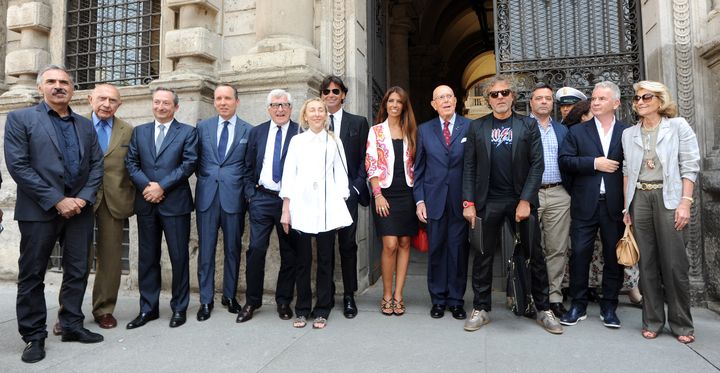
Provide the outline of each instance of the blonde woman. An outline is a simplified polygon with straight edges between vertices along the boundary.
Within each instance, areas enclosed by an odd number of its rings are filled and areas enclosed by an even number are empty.
[[[667,320],[671,329],[680,343],[692,343],[695,339],[690,307],[688,270],[689,265],[682,233],[689,223],[694,185],[699,171],[699,149],[696,136],[686,120],[677,116],[677,106],[672,100],[669,90],[663,83],[642,80],[634,85],[633,108],[640,117],[639,123],[623,132],[622,141],[625,160],[623,165],[625,200],[624,224],[633,224],[635,236],[640,250],[640,286],[643,292],[642,337],[653,340],[663,328],[666,320],[665,303],[668,309]]]
[[[314,314],[313,328],[322,329],[326,326],[333,302],[332,286],[333,274],[334,235],[336,229],[352,224],[352,219],[345,203],[349,196],[348,181],[342,143],[335,135],[327,130],[327,107],[320,98],[308,99],[301,108],[299,120],[301,127],[306,131],[293,137],[290,142],[284,166],[280,196],[283,200],[281,223],[286,233],[293,229],[299,232],[296,248],[296,318],[293,322],[293,326],[299,328],[304,327],[310,314]],[[316,303],[311,313],[312,294],[310,281],[311,277],[312,252],[311,237],[316,237],[317,247]]]

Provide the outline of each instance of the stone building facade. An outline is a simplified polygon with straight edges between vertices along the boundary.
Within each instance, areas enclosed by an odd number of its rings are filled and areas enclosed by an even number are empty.
[[[317,96],[319,82],[328,73],[342,76],[349,88],[346,110],[368,116],[371,122],[382,93],[392,84],[409,88],[419,122],[433,116],[429,104],[433,85],[444,81],[452,86],[465,105],[472,106],[474,86],[498,70],[496,30],[508,14],[534,14],[539,10],[557,13],[563,20],[547,37],[552,39],[574,22],[576,10],[561,9],[562,1],[474,0],[365,0],[143,0],[0,0],[0,65],[5,73],[0,75],[0,132],[2,133],[7,112],[39,102],[35,82],[37,70],[48,63],[67,64],[77,70],[78,86],[72,105],[76,112],[88,112],[86,97],[93,82],[110,81],[119,85],[123,103],[117,115],[136,125],[152,120],[149,91],[156,85],[177,89],[180,97],[179,120],[192,124],[213,114],[212,90],[219,82],[235,85],[240,93],[240,116],[252,124],[266,121],[265,96],[273,88],[284,88],[293,95],[296,111],[306,98]],[[691,259],[691,278],[694,302],[717,309],[720,296],[720,134],[720,0],[616,0],[612,2],[576,1],[577,6],[597,7],[608,16],[627,15],[620,22],[614,21],[604,27],[615,27],[638,44],[637,76],[666,82],[678,100],[681,115],[687,118],[697,133],[701,146],[703,174],[696,189],[696,205],[688,237],[687,251]],[[16,277],[19,237],[16,223],[12,222],[15,187],[3,163],[0,167],[4,182],[0,191],[0,206],[5,212],[5,230],[0,241],[0,278],[11,280]],[[360,288],[366,287],[378,278],[379,247],[366,212],[363,208],[358,234]],[[133,287],[136,280],[136,229],[131,218],[130,233],[130,269],[124,285]],[[275,246],[269,252],[266,288],[273,289],[278,259]],[[125,36],[117,40],[130,45],[116,46],[113,27],[121,27]],[[137,32],[137,27],[151,30],[136,39],[127,36]],[[103,47],[112,44],[116,54],[103,53]],[[196,257],[197,242],[192,241],[191,258]],[[115,17],[104,19],[104,10]],[[510,22],[509,33],[518,32]]]

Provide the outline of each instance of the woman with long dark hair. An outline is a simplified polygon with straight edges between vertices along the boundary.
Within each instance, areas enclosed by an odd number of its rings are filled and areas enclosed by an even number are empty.
[[[367,143],[366,168],[373,195],[372,209],[377,233],[382,239],[383,247],[381,263],[383,286],[383,297],[381,305],[381,312],[386,315],[403,315],[405,311],[403,292],[409,261],[411,237],[417,234],[418,226],[412,189],[413,183],[413,168],[417,127],[411,104],[407,92],[400,87],[394,86],[389,89],[384,96],[374,125],[370,130]],[[393,292],[393,274],[395,278],[395,288]]]

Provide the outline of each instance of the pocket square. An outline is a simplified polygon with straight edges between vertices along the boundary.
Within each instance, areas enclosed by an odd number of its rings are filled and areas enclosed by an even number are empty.
[[[241,139],[239,142],[240,144],[247,143],[248,141],[248,139]]]
[[[464,136],[461,140],[461,143],[465,143],[467,140],[466,136],[465,138]]]

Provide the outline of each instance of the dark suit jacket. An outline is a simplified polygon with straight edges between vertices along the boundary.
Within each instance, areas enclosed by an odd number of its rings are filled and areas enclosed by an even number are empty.
[[[198,158],[196,194],[196,209],[202,213],[210,207],[217,193],[220,205],[225,212],[233,214],[245,211],[245,199],[243,195],[244,182],[243,177],[246,168],[245,157],[249,134],[253,126],[236,116],[233,141],[228,146],[226,155],[221,162],[218,158],[218,115],[201,122],[197,125],[198,141]]]
[[[119,118],[114,117],[110,140],[107,150],[103,157],[104,161],[104,172],[101,185],[97,193],[97,202],[95,205],[95,212],[103,199],[104,199],[112,216],[116,219],[124,219],[132,216],[134,207],[135,190],[134,186],[130,180],[125,163],[125,158],[127,154],[133,129],[133,126]],[[85,116],[92,121],[91,113]]]
[[[97,135],[90,120],[72,112],[80,150],[80,172],[75,186],[65,194],[63,153],[59,146],[56,131],[44,106],[41,102],[35,106],[11,112],[8,115],[5,127],[4,149],[6,165],[11,176],[17,184],[17,192],[15,214],[15,221],[49,221],[58,216],[54,206],[65,197],[82,198],[92,205],[96,200],[96,193],[102,179],[103,171],[103,155],[98,143]]]
[[[601,180],[604,176],[607,205],[611,215],[620,216],[623,208],[623,180],[622,167],[613,173],[603,173],[594,169],[594,159],[604,155],[594,118],[588,121],[571,127],[559,153],[559,165],[561,170],[571,175],[573,179],[571,188],[569,192],[571,196],[571,215],[573,219],[590,220],[594,215],[600,190]],[[620,121],[616,121],[612,136],[607,158],[618,161],[621,165],[624,159],[621,141],[622,133],[628,126]]]
[[[245,190],[245,198],[249,200],[255,194],[255,188],[259,181],[260,175],[262,168],[269,128],[271,122],[267,121],[253,128],[250,132],[248,139],[248,146],[245,157],[245,162],[246,166],[244,179],[246,183]],[[287,151],[291,138],[298,133],[299,126],[296,122],[290,121],[285,140],[282,148],[281,169],[284,168],[284,164]]]
[[[417,132],[416,149],[414,168],[414,182],[413,193],[416,202],[425,201],[428,219],[440,219],[444,213],[447,199],[451,201],[451,213],[457,217],[462,218],[462,184],[465,138],[470,125],[470,120],[457,114],[451,137],[450,148],[446,145],[442,130],[442,124],[439,117],[420,125]]]
[[[349,187],[351,197],[357,193],[358,197],[358,202],[363,206],[368,206],[370,199],[369,193],[367,187],[367,174],[365,168],[365,157],[369,130],[369,126],[366,118],[343,111],[340,136],[344,149],[347,167]]]
[[[543,150],[537,121],[528,117],[513,112],[511,120],[513,134],[512,143],[512,164],[507,166],[512,168],[514,188],[520,200],[527,200],[534,209],[538,207],[538,192],[544,170]],[[490,185],[491,157],[490,139],[493,121],[493,114],[491,113],[472,122],[468,131],[465,145],[463,179],[463,201],[474,201],[477,211],[484,209]]]
[[[188,179],[194,171],[197,163],[197,130],[193,127],[174,120],[168,129],[159,153],[156,155],[155,145],[154,122],[147,123],[134,128],[128,152],[125,161],[130,177],[136,188],[135,213],[139,215],[151,214],[153,205],[145,200],[141,194],[150,181],[158,182],[165,192],[165,197],[158,205],[158,212],[164,216],[178,216],[188,214],[193,210],[193,203],[191,191]]]

